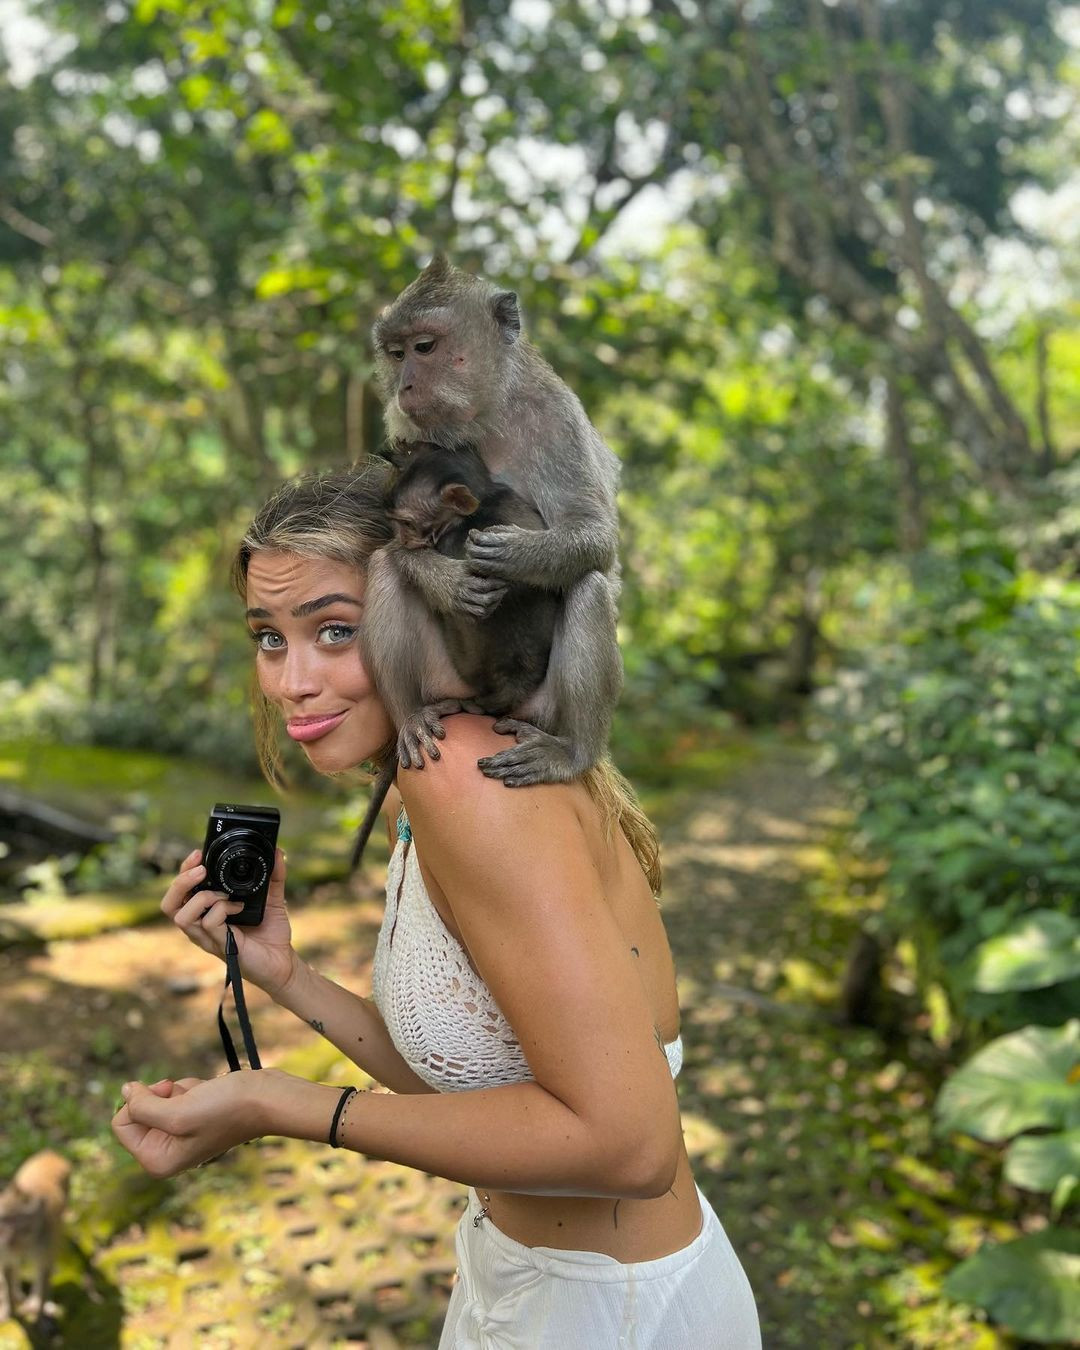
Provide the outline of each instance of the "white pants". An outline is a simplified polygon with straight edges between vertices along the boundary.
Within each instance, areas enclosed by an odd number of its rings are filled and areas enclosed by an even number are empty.
[[[455,1235],[458,1271],[438,1350],[761,1350],[761,1336],[753,1293],[743,1268],[715,1212],[698,1187],[703,1219],[701,1233],[684,1249],[654,1260],[624,1264],[603,1253],[524,1246],[497,1229],[488,1216],[473,1224],[481,1206],[473,1190]]]

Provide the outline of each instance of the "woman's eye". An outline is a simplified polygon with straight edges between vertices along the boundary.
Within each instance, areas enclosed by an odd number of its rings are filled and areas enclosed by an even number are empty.
[[[436,346],[436,339],[425,339],[414,344],[414,350],[420,354],[429,354]]]
[[[260,651],[274,651],[281,650],[285,644],[283,637],[272,630],[260,630],[249,633]]]
[[[357,630],[355,626],[334,623],[326,625],[319,630],[319,639],[327,645],[338,645],[350,641],[355,635]]]

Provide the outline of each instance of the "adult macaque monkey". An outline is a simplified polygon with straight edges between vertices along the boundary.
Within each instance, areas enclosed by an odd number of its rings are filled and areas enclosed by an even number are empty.
[[[387,431],[400,453],[418,441],[452,449],[473,445],[491,473],[536,508],[548,527],[542,531],[504,523],[470,533],[465,560],[446,556],[432,548],[376,552],[369,567],[364,640],[369,653],[378,647],[391,667],[407,662],[417,640],[417,594],[435,614],[490,615],[513,582],[534,585],[562,595],[547,672],[531,703],[536,724],[508,717],[496,722],[495,731],[515,735],[516,744],[478,762],[484,773],[514,786],[575,779],[603,754],[622,678],[616,631],[618,581],[617,460],[589,420],[577,397],[522,335],[517,295],[455,269],[440,254],[379,317],[373,329],[377,380],[384,400]],[[436,717],[423,749],[437,755],[434,739],[443,734]]]

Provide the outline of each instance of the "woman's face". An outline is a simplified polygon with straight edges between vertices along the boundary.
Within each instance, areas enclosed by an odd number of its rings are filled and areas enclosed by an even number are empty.
[[[282,712],[288,735],[299,743],[314,768],[329,774],[350,768],[369,758],[393,737],[394,727],[361,660],[357,637],[363,608],[364,574],[347,564],[270,550],[253,553],[247,571],[247,619],[257,648],[256,669],[262,693]]]

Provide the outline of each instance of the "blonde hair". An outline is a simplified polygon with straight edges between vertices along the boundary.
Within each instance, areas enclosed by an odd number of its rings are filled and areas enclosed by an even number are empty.
[[[259,511],[241,540],[232,568],[232,583],[242,599],[246,596],[248,567],[253,553],[271,550],[342,562],[364,570],[372,553],[391,539],[394,532],[386,510],[386,496],[394,471],[385,460],[369,457],[346,469],[305,475],[284,483]],[[610,760],[604,758],[582,775],[581,782],[598,809],[608,837],[617,825],[626,838],[656,895],[662,886],[658,836],[631,787]],[[256,747],[261,771],[275,789],[285,785],[279,734],[280,718],[253,678],[252,696]],[[382,747],[372,761],[384,763],[393,745]]]

